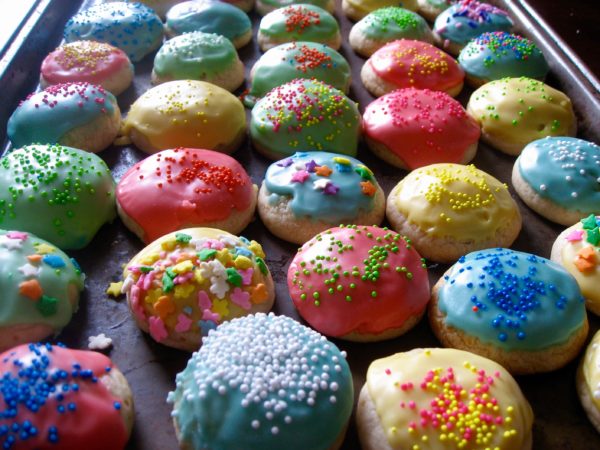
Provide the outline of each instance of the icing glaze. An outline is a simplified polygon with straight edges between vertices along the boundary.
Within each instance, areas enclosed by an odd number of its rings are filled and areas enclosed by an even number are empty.
[[[589,391],[589,396],[595,406],[596,409],[600,409],[600,332],[596,332],[596,333],[588,346],[582,361],[582,367],[583,377],[586,387]]]
[[[251,179],[239,163],[227,155],[207,150],[179,148],[172,150],[164,150],[137,163],[124,174],[116,188],[116,198],[121,209],[138,225],[144,230],[144,242],[150,242],[174,230],[227,219],[234,210],[241,211],[251,207],[255,193]]]
[[[57,84],[71,82],[87,82],[92,84],[101,85],[106,79],[116,75],[125,68],[129,67],[133,70],[132,64],[124,51],[106,43],[87,41],[77,41],[64,44],[49,54],[42,63],[41,74],[45,82],[49,84]]]
[[[595,307],[591,308],[596,311],[600,305],[600,291],[598,287],[600,283],[600,216],[595,216],[591,214],[563,232],[560,237],[565,241],[560,254],[561,263],[571,275],[575,277],[584,297]]]
[[[26,99],[21,102],[8,121],[7,134],[15,148],[34,143],[46,143],[50,144],[59,143],[65,134],[76,128],[87,124],[104,115],[112,116],[119,111],[116,99],[112,94],[101,87],[87,83],[66,83],[50,86],[42,91],[30,94]]]
[[[231,321],[220,326],[205,339],[202,348],[193,355],[184,371],[176,375],[176,389],[168,395],[168,400],[174,407],[172,415],[180,431],[181,440],[192,448],[235,448],[242,442],[245,450],[283,449],[296,450],[326,450],[331,448],[343,431],[352,411],[353,395],[352,377],[343,352],[319,334],[288,317],[257,314]]]
[[[74,350],[48,344],[37,343],[19,346],[0,354],[0,369],[2,377],[2,397],[4,408],[4,416],[0,421],[1,436],[0,441],[3,447],[27,450],[44,449],[78,450],[84,447],[91,450],[124,449],[129,435],[120,412],[121,399],[113,395],[99,378],[106,376],[114,367],[109,358],[97,352]]]
[[[112,221],[115,216],[114,189],[115,185],[109,169],[102,159],[95,155],[81,150],[59,146],[31,145],[11,152],[0,160],[0,228],[27,231],[49,241],[63,249],[78,249],[86,246],[104,223]]]
[[[369,211],[373,208],[378,184],[371,170],[356,159],[326,152],[299,152],[286,159],[273,164],[267,170],[265,177],[265,186],[270,194],[268,202],[275,204],[283,198],[291,198],[290,207],[295,216],[317,219],[336,224],[356,218],[360,213]]]
[[[252,110],[250,131],[253,142],[277,155],[288,156],[299,150],[324,150],[353,156],[356,154],[360,124],[360,115],[356,104],[337,89],[317,80],[296,79],[272,90],[260,100],[256,104]]]
[[[377,75],[384,80],[393,84],[398,88],[405,88],[412,87],[420,89],[428,89],[444,91],[450,90],[463,82],[465,73],[450,55],[428,43],[414,40],[401,39],[389,43],[377,50],[366,62]]]
[[[345,58],[337,52],[324,44],[299,41],[301,42],[286,43],[270,49],[259,58],[252,70],[252,82],[249,92],[244,98],[245,105],[251,107],[262,97],[274,88],[298,78],[315,79],[322,81],[346,93],[349,87],[351,74],[349,65]]]
[[[354,332],[365,334],[379,334],[393,328],[399,328],[410,318],[421,313],[426,306],[430,296],[426,267],[421,257],[405,238],[390,230],[373,226],[354,226],[336,227],[319,234],[303,245],[294,258],[288,271],[288,288],[293,301],[300,314],[312,327],[329,336],[339,337]]]
[[[591,142],[575,138],[565,137],[547,137],[530,143],[523,150],[516,163],[522,177],[538,195],[551,201],[567,209],[580,211],[582,215],[598,212],[600,208],[600,147]]]
[[[445,316],[444,320],[446,324],[506,351],[518,350],[535,351],[566,343],[573,333],[580,329],[587,318],[583,298],[575,279],[556,263],[535,255],[499,248],[473,252],[461,257],[444,278],[445,282],[438,291],[438,307]]]
[[[534,43],[526,38],[502,31],[484,33],[469,42],[460,53],[458,62],[468,76],[472,76],[485,82],[506,77],[515,77],[524,76],[543,80],[549,69],[548,65],[542,53]]]
[[[234,68],[235,63],[239,60],[236,49],[228,39],[220,35],[201,32],[190,32],[170,39],[164,43],[157,53],[154,62],[153,73],[159,77],[165,77],[176,80],[195,79],[201,79],[208,81],[226,74],[228,70]]]
[[[159,343],[179,334],[186,333],[194,334],[198,347],[201,343],[201,337],[224,321],[248,314],[253,307],[270,306],[273,300],[272,285],[269,271],[264,261],[265,255],[260,244],[242,237],[238,237],[221,230],[209,228],[190,228],[165,235],[147,246],[128,263],[123,271],[124,283],[121,290],[127,294],[131,310],[138,322],[145,323],[151,336]]]
[[[410,88],[397,90],[378,98],[367,107],[363,116],[363,128],[366,136],[384,145],[403,161],[410,170],[439,162],[450,162],[457,163],[462,161],[466,149],[479,141],[480,129],[476,121],[465,112],[460,103],[445,93],[427,90]]]
[[[123,135],[127,135],[133,130],[143,134],[156,151],[178,147],[217,149],[231,142],[234,137],[244,132],[246,127],[246,120],[244,108],[240,101],[227,91],[215,85],[202,81],[183,80],[164,83],[147,91],[133,103],[123,123],[122,130]]]
[[[476,0],[461,0],[444,11],[436,18],[433,29],[442,39],[461,45],[465,45],[472,39],[480,35],[485,32],[498,31],[510,31],[513,25],[513,23],[506,11],[486,3],[482,3]]]
[[[357,15],[361,18],[374,11],[383,8],[393,6],[398,6],[411,11],[416,11],[418,7],[417,0],[344,0],[359,14]]]
[[[335,18],[325,10],[317,6],[309,4],[300,4],[277,9],[269,13],[263,17],[259,25],[259,33],[270,40],[279,43],[295,41],[299,40],[303,41],[318,42],[326,43],[339,34],[339,26]]]
[[[567,136],[572,134],[575,127],[575,118],[570,99],[563,93],[539,81],[524,77],[518,78],[505,78],[487,83],[472,93],[466,110],[481,123],[483,132],[493,137],[499,141],[517,142],[523,146],[532,141],[548,136]]]
[[[380,41],[390,41],[398,39],[430,40],[431,32],[425,20],[419,15],[411,11],[395,6],[391,6],[376,10],[370,13],[353,26],[368,38]]]
[[[163,25],[160,19],[152,9],[140,3],[113,2],[97,4],[76,14],[66,23],[64,31],[64,38],[67,43],[82,40],[89,40],[108,43],[123,50],[133,62],[139,62],[142,58],[160,45],[163,37]]]
[[[251,23],[248,15],[238,8],[227,3],[210,0],[203,0],[199,1],[185,1],[176,5],[169,10],[166,15],[166,26],[169,31],[176,35],[188,32],[199,31],[218,34],[232,40],[239,38],[248,33],[251,29]]]
[[[3,293],[0,314],[0,327],[25,324],[41,324],[49,326],[57,334],[63,327],[67,325],[78,306],[78,293],[83,290],[85,277],[76,262],[70,260],[68,256],[51,244],[28,233],[0,230],[0,264],[2,268],[0,284]],[[74,291],[77,295],[73,296]]]
[[[487,239],[492,236],[508,222],[515,220],[521,220],[517,205],[511,197],[506,185],[472,165],[448,164],[435,164],[417,169],[409,173],[399,184],[395,195],[388,200],[413,224],[426,231],[428,235],[443,237],[451,237],[472,242]]]
[[[521,450],[529,447],[533,422],[532,410],[516,382],[504,368],[488,359],[460,350],[434,348],[430,349],[416,349],[373,361],[367,370],[366,385],[391,449],[422,449],[445,448]]]

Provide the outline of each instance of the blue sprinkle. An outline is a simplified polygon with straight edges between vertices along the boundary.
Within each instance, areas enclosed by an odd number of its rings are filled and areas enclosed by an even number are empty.
[[[66,266],[65,262],[64,261],[60,256],[52,254],[48,254],[48,255],[43,256],[42,261],[53,268],[61,268]]]
[[[114,402],[114,407],[116,410],[120,410],[121,408],[121,403],[117,401]]]

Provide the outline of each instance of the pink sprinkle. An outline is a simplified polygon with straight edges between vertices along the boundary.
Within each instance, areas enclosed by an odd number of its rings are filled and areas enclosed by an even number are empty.
[[[175,327],[175,331],[179,333],[185,332],[189,330],[193,321],[183,313],[178,316],[178,321]]]
[[[145,278],[146,275],[142,273],[136,283],[136,286],[140,288],[141,289],[143,289]]]
[[[385,369],[385,373],[388,375],[391,375],[391,371],[388,367],[388,369]]]
[[[129,293],[132,310],[136,317],[140,321],[145,322],[146,318],[143,306],[140,301],[140,288],[134,284],[131,288]]]
[[[413,400],[409,401],[408,405],[410,409],[415,409],[416,405],[416,404]]]
[[[210,310],[206,308],[203,312],[202,320],[213,321],[211,322],[218,323],[220,316],[218,313],[214,313]]]
[[[202,290],[198,292],[198,305],[201,311],[202,310],[209,310],[212,306],[212,302],[206,292]]]
[[[291,178],[291,182],[297,182],[302,184],[303,183],[309,178],[309,174],[307,171],[303,170],[299,170],[294,173]]]
[[[573,230],[566,236],[566,240],[570,242],[577,242],[582,240],[584,232],[583,230]]]
[[[193,272],[188,272],[182,275],[179,275],[173,280],[174,284],[181,284],[185,283],[190,280],[194,276]]]
[[[250,285],[252,282],[252,277],[254,272],[254,268],[247,268],[249,269],[238,270],[238,272],[242,277],[242,284],[245,286]]]
[[[233,291],[230,296],[232,302],[236,304],[245,310],[249,310],[251,307],[250,298],[250,294],[244,291],[237,286]]]
[[[154,276],[154,272],[150,272],[146,274],[145,274],[142,288],[145,290],[146,290],[150,289]]]
[[[24,241],[27,240],[28,236],[28,234],[24,232],[15,231],[11,231],[7,233],[6,232],[6,236],[11,239],[16,239]]]
[[[223,243],[218,240],[212,239],[210,239],[205,242],[205,246],[208,248],[217,250],[221,250],[225,247]]]
[[[164,323],[160,317],[153,316],[150,317],[148,322],[149,324],[149,331],[152,337],[158,342],[162,342],[168,335],[166,328]]]

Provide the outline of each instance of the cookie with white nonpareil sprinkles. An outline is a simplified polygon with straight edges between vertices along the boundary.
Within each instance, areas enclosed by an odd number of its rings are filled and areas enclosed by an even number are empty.
[[[228,449],[243,448],[247,450],[281,449],[296,450],[323,450],[338,449],[342,443],[353,404],[353,387],[351,374],[343,352],[321,335],[288,317],[262,314],[257,314],[229,321],[210,332],[199,351],[193,354],[186,368],[176,376],[176,389],[170,393],[167,401],[173,404],[172,415],[180,447],[186,449]]]
[[[559,369],[576,357],[584,343],[588,332],[588,324],[584,301],[576,280],[564,269],[554,262],[532,254],[498,248],[470,253],[460,258],[434,286],[429,311],[430,324],[438,339],[446,346],[470,351],[487,357],[501,364],[514,374],[527,374],[545,372]]]
[[[576,385],[580,401],[590,421],[600,434],[600,331],[595,334],[587,348],[585,355],[581,360],[577,374]]]

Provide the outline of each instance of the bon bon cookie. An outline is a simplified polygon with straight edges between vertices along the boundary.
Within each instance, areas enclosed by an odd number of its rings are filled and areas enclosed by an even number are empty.
[[[323,9],[332,14],[334,13],[335,5],[334,0],[304,0],[300,1],[294,0],[256,0],[256,9],[257,13],[263,16],[276,9],[290,6],[298,3],[315,5]]]
[[[451,448],[480,449],[529,450],[532,445],[533,412],[517,383],[505,369],[491,360],[464,351],[438,348],[424,349],[420,348],[373,361],[367,371],[366,382],[360,393],[357,410],[357,426],[362,448],[366,450],[395,449],[447,449]]]
[[[320,152],[298,152],[288,158],[272,164],[267,170],[263,184],[259,192],[258,208],[262,221],[271,232],[282,239],[302,245],[316,234],[340,223],[370,225],[382,223],[385,212],[385,197],[371,170],[356,159],[332,153]]]
[[[576,120],[570,99],[563,93],[539,81],[524,77],[495,80],[485,84],[473,92],[466,109],[473,117],[479,121],[482,129],[482,140],[500,151],[512,155],[519,155],[523,149],[528,143],[547,136],[574,136],[576,132]]]
[[[436,261],[450,263],[469,252],[476,250],[500,246],[509,247],[517,237],[521,228],[522,219],[517,205],[510,195],[506,185],[472,165],[467,166],[448,163],[430,165],[414,170],[394,187],[388,198],[386,209],[387,217],[394,229],[401,234],[408,236],[419,253],[426,258]]]
[[[455,0],[418,0],[418,13],[430,22],[434,22],[438,15],[440,14],[457,1]]]
[[[586,350],[585,355],[581,360],[577,373],[576,384],[577,390],[581,404],[587,415],[589,420],[600,434],[600,352],[599,348],[600,344],[600,332],[597,332],[592,339]]]
[[[352,20],[359,21],[373,11],[383,8],[393,6],[398,6],[412,11],[416,11],[418,7],[417,0],[404,0],[400,1],[396,0],[342,0],[342,9],[345,15]]]
[[[181,448],[193,449],[216,448],[238,448],[241,441],[245,450],[281,449],[298,450],[331,450],[340,448],[352,410],[353,400],[352,378],[345,354],[320,334],[285,316],[254,314],[222,324],[205,339],[202,348],[192,356],[186,368],[177,375],[175,390],[169,393],[167,401],[173,404],[172,418]]]
[[[583,297],[575,279],[559,265],[547,259],[534,255],[501,248],[474,252],[460,258],[434,286],[429,311],[430,324],[438,339],[446,346],[470,351],[497,361],[513,373],[527,374],[551,371],[560,368],[576,357],[587,337],[588,325]]]
[[[0,228],[31,232],[63,249],[79,249],[87,246],[102,225],[113,220],[116,215],[114,191],[115,185],[108,167],[98,156],[76,149],[61,146],[31,145],[11,152],[0,160]]]
[[[256,312],[266,312],[271,309],[275,297],[273,281],[264,260],[265,255],[260,244],[242,237],[238,237],[221,230],[210,228],[190,228],[168,234],[151,243],[127,263],[123,273],[124,280],[122,291],[127,294],[128,305],[138,326],[156,341],[164,345],[194,352],[201,346],[203,336],[224,321]]]
[[[241,164],[229,156],[208,150],[180,148],[172,150],[164,150],[137,163],[122,176],[116,190],[118,213],[127,227],[147,243],[151,242],[166,234],[180,229],[199,226],[222,229],[233,234],[241,232],[254,216],[257,189]]]
[[[525,147],[513,167],[512,180],[514,188],[524,202],[535,211],[544,217],[562,225],[573,225],[583,216],[600,211],[600,147],[593,143],[581,139],[565,137],[549,137],[532,142]]]
[[[424,261],[407,239],[390,230],[373,226],[354,226],[335,227],[317,235],[299,249],[288,270],[288,286],[291,297],[300,315],[309,325],[325,335],[342,339],[361,342],[378,341],[395,337],[405,333],[418,323],[424,312],[430,296],[428,277]]]

